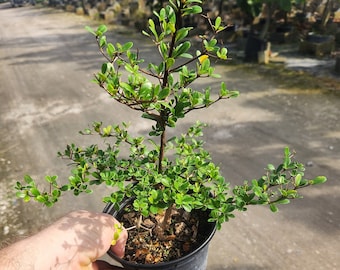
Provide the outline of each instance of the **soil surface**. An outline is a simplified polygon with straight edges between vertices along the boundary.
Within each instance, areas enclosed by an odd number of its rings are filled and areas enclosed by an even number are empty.
[[[224,225],[216,234],[210,245],[208,270],[233,269],[316,269],[340,269],[340,263],[340,93],[339,78],[329,75],[329,68],[320,66],[305,74],[306,69],[287,69],[281,64],[262,66],[251,64],[243,65],[232,61],[225,65],[218,65],[217,69],[230,89],[238,89],[241,93],[240,98],[220,103],[200,114],[192,114],[178,125],[183,130],[195,119],[210,124],[205,133],[206,145],[232,185],[261,176],[267,163],[278,164],[283,154],[283,147],[288,146],[297,152],[297,158],[308,166],[307,177],[326,175],[329,180],[324,185],[303,190],[304,199],[293,201],[291,205],[282,206],[278,214],[272,214],[267,207],[250,207],[248,212],[237,213],[237,217]],[[137,135],[146,128],[146,123],[135,114],[116,104],[91,81],[93,73],[97,71],[102,60],[92,36],[84,30],[85,25],[97,25],[87,18],[53,9],[26,6],[12,9],[9,3],[2,3],[0,7],[1,28],[0,35],[0,238],[2,245],[35,232],[71,210],[82,209],[101,211],[104,207],[100,198],[93,195],[84,195],[74,200],[71,194],[63,197],[59,204],[49,209],[34,203],[25,204],[15,198],[14,183],[28,173],[40,179],[47,174],[58,174],[61,179],[66,178],[69,170],[64,162],[55,155],[69,142],[87,142],[78,132],[88,126],[92,121],[101,120],[107,123],[130,121]],[[155,59],[154,49],[138,34],[117,28],[112,30],[110,37],[112,42],[123,42],[132,38],[139,49],[149,59]],[[219,82],[206,80],[201,86],[217,86]]]

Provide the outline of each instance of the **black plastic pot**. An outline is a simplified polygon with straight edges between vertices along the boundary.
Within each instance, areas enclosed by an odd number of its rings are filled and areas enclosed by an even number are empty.
[[[171,270],[175,269],[192,270],[205,270],[207,266],[208,248],[210,242],[216,230],[216,224],[209,222],[208,223],[207,219],[201,221],[197,232],[201,235],[205,235],[204,240],[197,249],[186,255],[178,259],[169,262],[165,262],[156,264],[139,264],[132,262],[126,261],[118,257],[110,250],[108,251],[108,255],[118,262],[127,270],[141,270],[148,269]],[[121,214],[121,210],[125,208],[131,201],[131,199],[124,202],[121,206],[120,210],[116,211],[111,203],[107,204],[103,211],[103,212],[111,215],[115,217],[119,220]],[[208,212],[206,216],[208,217]]]
[[[263,51],[267,49],[267,42],[257,36],[251,35],[249,35],[247,39],[245,50],[245,54],[244,61],[247,62],[258,62],[258,52]]]

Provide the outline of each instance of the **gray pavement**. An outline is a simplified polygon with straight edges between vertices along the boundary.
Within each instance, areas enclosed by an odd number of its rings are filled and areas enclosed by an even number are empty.
[[[340,186],[340,94],[335,91],[326,91],[311,87],[306,89],[301,82],[287,89],[281,80],[266,80],[266,74],[262,75],[238,65],[230,64],[216,67],[230,89],[238,89],[241,93],[240,98],[222,103],[199,114],[193,114],[178,125],[183,130],[191,121],[200,120],[209,124],[205,134],[207,148],[212,151],[213,158],[220,166],[223,173],[232,185],[261,176],[267,163],[279,163],[283,148],[287,145],[296,150],[298,159],[309,165],[307,176],[325,175],[330,179],[325,185],[302,191],[305,199],[294,201],[291,205],[283,206],[277,214],[273,214],[265,207],[250,207],[248,212],[237,213],[237,217],[224,225],[211,242],[208,270],[233,269],[310,269],[340,269]],[[62,179],[68,176],[67,165],[55,155],[69,142],[86,142],[87,138],[82,137],[77,133],[94,120],[102,120],[107,123],[116,123],[124,120],[131,121],[135,133],[142,133],[146,124],[135,114],[116,104],[91,81],[92,75],[100,66],[101,57],[97,51],[92,36],[84,30],[84,26],[97,24],[84,17],[51,9],[30,7],[10,8],[10,3],[2,3],[0,8],[0,238],[2,243],[33,233],[67,212],[77,209],[102,210],[103,205],[96,195],[80,196],[77,200],[67,195],[53,208],[46,208],[34,203],[25,204],[15,198],[12,186],[27,173],[42,179],[45,174],[58,174]],[[135,44],[150,60],[155,58],[154,50],[138,35],[133,35]],[[112,32],[112,41],[123,42],[131,38],[132,34],[125,35],[116,30]],[[205,81],[205,85],[217,86],[218,82]],[[335,82],[335,89],[339,90],[339,86]]]

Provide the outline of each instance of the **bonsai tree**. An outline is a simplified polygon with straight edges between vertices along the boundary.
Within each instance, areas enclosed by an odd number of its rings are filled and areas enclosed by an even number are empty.
[[[204,124],[196,122],[184,133],[168,138],[167,131],[176,127],[178,120],[190,113],[202,110],[224,100],[237,97],[239,92],[228,90],[225,83],[221,82],[220,87],[213,93],[209,87],[202,89],[192,88],[194,82],[208,77],[219,78],[211,64],[217,60],[227,60],[227,49],[218,45],[216,35],[225,28],[219,16],[213,22],[205,16],[212,29],[211,35],[201,36],[201,48],[194,50],[188,36],[193,27],[178,27],[178,18],[201,13],[201,0],[172,1],[155,14],[157,21],[149,20],[149,28],[142,33],[153,42],[160,57],[159,63],[147,63],[133,47],[133,42],[111,44],[106,38],[107,26],[101,25],[96,29],[86,28],[94,36],[104,60],[100,70],[95,76],[93,81],[117,102],[125,105],[129,109],[139,111],[142,117],[150,121],[150,131],[144,136],[130,136],[129,125],[125,123],[107,125],[101,122],[95,122],[81,133],[86,136],[97,135],[103,139],[104,147],[94,144],[84,147],[73,144],[67,145],[64,151],[58,153],[60,157],[71,161],[72,169],[67,183],[58,180],[57,176],[45,176],[49,186],[47,191],[39,186],[28,174],[24,178],[24,183],[16,182],[17,196],[26,201],[33,199],[48,206],[54,205],[60,198],[63,192],[70,191],[77,195],[83,192],[92,193],[91,185],[108,185],[108,194],[103,194],[103,202],[112,204],[117,210],[126,198],[132,198],[132,202],[122,219],[130,218],[133,222],[127,226],[139,231],[147,231],[151,237],[156,237],[158,246],[163,241],[175,241],[179,236],[172,220],[182,217],[188,222],[196,211],[206,211],[208,222],[216,223],[217,228],[234,216],[233,211],[238,210],[245,211],[248,205],[268,205],[273,212],[277,212],[277,205],[289,203],[291,199],[300,198],[298,190],[304,187],[325,182],[326,178],[322,176],[305,180],[303,164],[293,160],[293,155],[288,148],[284,149],[283,163],[277,166],[269,164],[263,176],[244,183],[231,189],[210,155],[204,148],[203,132]],[[151,253],[143,243],[139,252],[134,252],[137,258],[128,259],[150,263],[171,260],[175,255],[168,251],[169,246],[165,246],[165,251],[152,262],[145,254]],[[192,249],[182,244],[181,255],[188,253]],[[194,218],[195,225],[201,222],[202,216]],[[198,234],[192,229],[190,239]],[[139,239],[132,244],[137,246]]]

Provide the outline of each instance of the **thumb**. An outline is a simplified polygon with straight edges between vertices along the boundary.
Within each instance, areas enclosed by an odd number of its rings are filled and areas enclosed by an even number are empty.
[[[120,232],[119,237],[116,241],[114,239],[115,244],[113,245],[111,245],[111,250],[119,257],[124,257],[126,241],[128,237],[128,234],[126,229],[124,227],[123,230]]]

